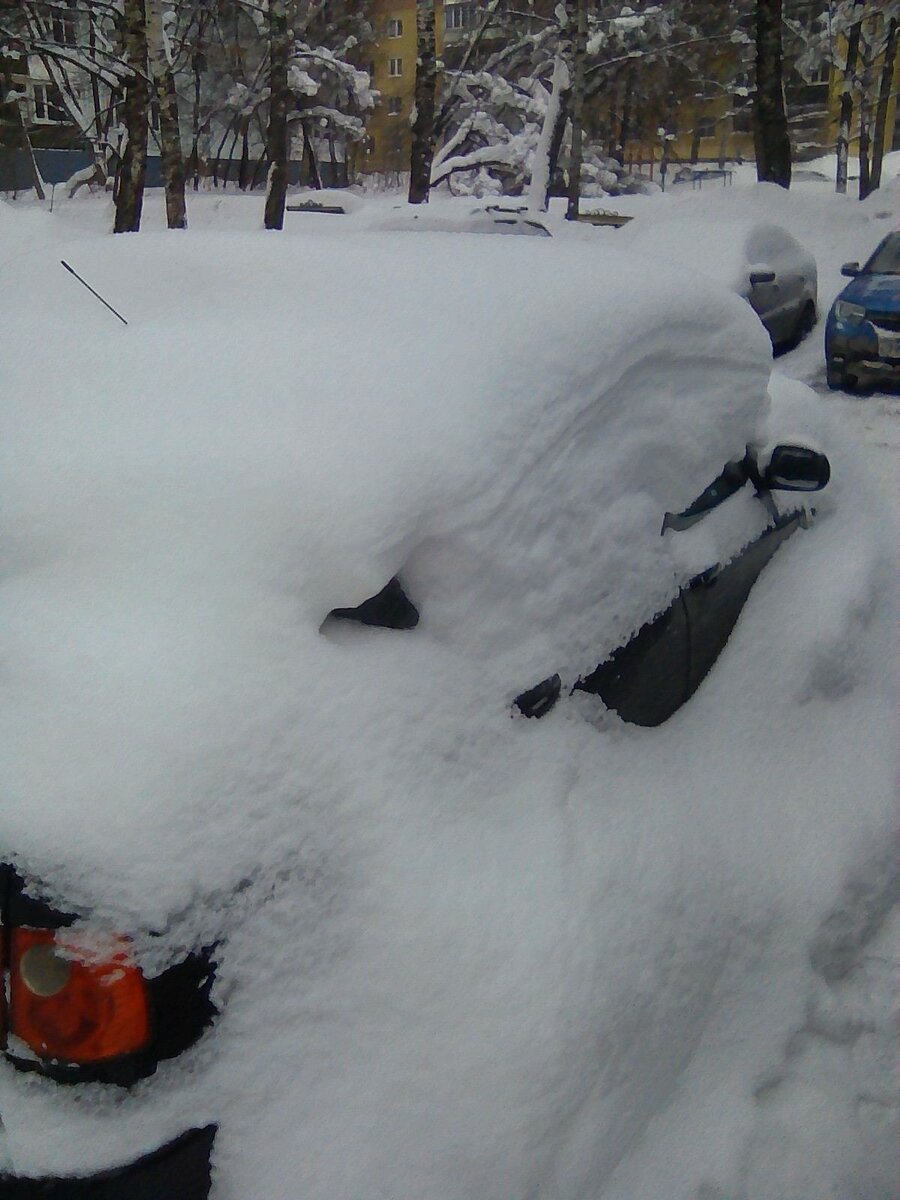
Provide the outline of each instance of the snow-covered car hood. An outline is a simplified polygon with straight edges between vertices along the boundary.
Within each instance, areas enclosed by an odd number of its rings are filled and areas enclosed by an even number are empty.
[[[61,253],[131,321],[124,330],[46,254],[8,263],[3,280],[3,691],[0,835],[5,852],[68,906],[134,935],[142,960],[216,942],[218,1023],[198,1046],[129,1093],[24,1080],[0,1062],[0,1110],[17,1172],[96,1170],[154,1148],[190,1126],[216,1122],[215,1198],[493,1200],[670,1197],[723,1194],[761,1079],[805,1017],[810,943],[844,886],[884,844],[892,802],[888,533],[857,457],[802,385],[766,400],[769,342],[746,304],[662,266],[635,280],[630,257],[547,239],[267,235],[217,237],[193,234],[82,240]],[[659,730],[627,728],[588,696],[569,697],[538,723],[511,716],[514,694],[551,673],[587,671],[671,596],[685,575],[752,538],[766,518],[748,493],[683,535],[659,537],[662,512],[684,508],[744,444],[784,432],[811,437],[830,455],[834,473],[814,523],[767,566],[719,663],[686,707]],[[422,615],[409,633],[326,623],[328,611],[370,597],[398,570]]]

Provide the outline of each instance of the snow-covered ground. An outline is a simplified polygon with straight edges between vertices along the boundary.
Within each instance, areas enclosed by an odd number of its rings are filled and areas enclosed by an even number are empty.
[[[105,614],[67,674],[102,669],[89,696],[52,694],[48,728],[27,719],[43,698],[14,649],[9,660],[23,703],[10,719],[37,756],[30,782],[65,780],[73,762],[97,788],[79,801],[99,817],[70,842],[40,787],[39,821],[7,799],[3,818],[25,860],[56,866],[79,899],[127,878],[108,914],[159,920],[184,909],[184,942],[219,932],[214,913],[188,912],[191,885],[264,862],[272,901],[257,912],[235,900],[232,960],[260,966],[264,985],[240,976],[216,1039],[193,1054],[179,1111],[167,1112],[165,1087],[185,1082],[171,1063],[125,1104],[94,1093],[82,1100],[0,1070],[0,1108],[23,1170],[120,1162],[123,1135],[143,1147],[150,1128],[176,1133],[179,1120],[216,1118],[215,1102],[241,1083],[249,1102],[223,1126],[223,1196],[293,1196],[294,1176],[278,1175],[285,1145],[301,1146],[304,1194],[336,1200],[560,1200],[899,1200],[895,969],[900,923],[883,919],[893,892],[884,785],[890,769],[887,591],[900,418],[896,396],[846,397],[825,390],[821,323],[806,342],[774,363],[776,412],[828,446],[836,470],[817,525],[762,577],[720,666],[680,715],[657,732],[593,725],[560,712],[524,732],[503,713],[474,721],[494,683],[502,689],[519,644],[501,628],[538,630],[537,648],[565,659],[564,631],[542,628],[543,607],[517,609],[478,557],[503,565],[507,536],[489,523],[491,492],[466,494],[468,524],[442,524],[441,506],[467,490],[442,464],[508,457],[501,417],[540,375],[541,353],[493,376],[497,414],[447,423],[433,458],[421,392],[475,366],[455,359],[454,346],[490,342],[508,315],[540,342],[540,309],[529,296],[527,263],[560,263],[538,300],[571,306],[565,271],[583,278],[591,246],[623,247],[616,230],[566,224],[556,202],[546,220],[556,240],[534,239],[521,260],[486,242],[443,273],[464,300],[466,269],[480,285],[455,313],[446,295],[421,378],[395,377],[410,420],[381,426],[356,388],[338,429],[354,456],[347,479],[330,475],[336,437],[328,414],[311,405],[301,432],[323,456],[298,451],[298,428],[274,408],[286,436],[262,439],[247,407],[280,337],[303,367],[375,384],[402,368],[409,339],[429,333],[428,307],[397,327],[384,279],[367,281],[384,300],[376,328],[350,349],[330,341],[328,317],[366,309],[346,260],[332,279],[328,247],[350,234],[407,216],[401,196],[365,197],[348,216],[287,213],[287,235],[260,234],[261,197],[204,193],[189,198],[191,231],[138,243],[131,296],[102,236],[112,223],[107,199],[0,204],[0,282],[18,286],[29,319],[5,293],[15,343],[0,377],[17,399],[8,447],[46,447],[40,462],[9,465],[39,536],[14,544],[9,576],[29,604],[17,619],[53,633],[37,650],[49,673],[77,618]],[[262,765],[246,763],[254,829],[213,770],[201,780],[219,822],[168,877],[146,859],[145,832],[116,810],[111,764],[93,761],[86,735],[93,705],[119,730],[112,766],[150,770],[155,784],[180,778],[133,736],[140,726],[179,747],[179,681],[194,702],[229,697],[229,743],[256,739],[273,704],[300,715],[305,749],[339,735],[340,775],[324,750],[312,752],[298,781],[280,732]],[[302,699],[281,672],[297,583],[271,548],[306,504],[329,520],[359,491],[343,561],[306,535],[283,543],[324,568],[298,600],[311,611],[361,599],[422,537],[407,515],[417,505],[428,536],[455,549],[449,573],[429,540],[411,569],[433,602],[429,644],[386,655],[384,639],[303,643],[310,662],[338,673],[345,705],[317,711],[320,683],[312,676]],[[744,170],[732,187],[613,199],[601,205],[648,223],[683,209],[712,227],[727,216],[780,222],[817,257],[821,315],[841,286],[840,263],[862,258],[900,218],[900,188],[888,186],[861,205],[811,178],[790,192],[750,185]],[[752,385],[765,378],[764,339],[734,299],[710,286],[709,394],[727,357],[714,332],[734,338],[735,392],[724,397],[736,430],[762,433]],[[532,536],[536,594],[548,543],[560,557],[560,586],[584,565],[541,520],[540,486],[567,497],[573,471],[562,457],[543,478],[521,470],[516,528]],[[658,375],[636,409],[674,447],[682,348],[674,317],[658,346]],[[148,345],[105,357],[118,327],[56,262],[93,258],[118,286],[109,298],[147,332]],[[175,619],[179,590],[149,590],[140,568],[147,561],[204,597],[194,616],[227,612],[232,637],[219,660],[205,619],[187,633]],[[611,313],[628,259],[598,254],[596,284],[608,307],[607,339],[657,335],[647,313]],[[638,545],[631,511],[615,514],[606,486],[636,484],[630,465],[602,458],[591,484],[613,544]],[[437,235],[396,234],[395,287],[415,285]],[[271,848],[296,821],[315,821],[297,857],[317,886],[298,911],[295,862]],[[140,792],[128,797],[173,859],[181,833],[164,822],[168,796]],[[285,295],[318,286],[322,309],[304,329],[272,301],[273,280]],[[375,444],[415,491],[396,497],[366,460]],[[265,467],[268,493],[246,474],[224,501],[218,490],[234,459]],[[337,777],[348,790],[293,810],[290,791]],[[716,421],[678,453],[722,465]],[[579,368],[569,366],[573,393],[554,399],[553,422],[577,428]],[[268,648],[272,675],[254,677],[256,645],[273,616],[286,623]],[[231,589],[233,564],[270,571],[259,595]],[[147,679],[118,712],[106,694],[136,665]],[[473,201],[434,197],[431,214],[464,225]],[[143,611],[159,643],[120,654]],[[284,958],[307,964],[303,995],[283,991]],[[155,453],[184,511],[152,492]],[[290,487],[297,461],[319,482],[297,500]],[[145,228],[163,229],[162,196],[147,195]],[[629,589],[613,555],[610,593],[621,610]],[[252,1110],[290,1096],[261,1135]],[[421,727],[426,758],[405,748],[404,720]],[[573,316],[569,337],[585,339],[584,367],[603,357]],[[87,864],[107,846],[113,828],[117,855],[86,878]],[[182,563],[177,540],[194,524],[204,535]],[[235,395],[204,395],[204,382],[224,375]],[[536,432],[551,393],[528,395]],[[627,408],[632,399],[611,376],[603,393]],[[232,277],[258,254],[267,278]],[[78,1149],[53,1140],[58,1120],[78,1136]],[[220,319],[246,340],[218,347]],[[159,670],[176,638],[178,676]],[[655,304],[651,276],[628,291]],[[394,527],[369,546],[379,512]],[[370,708],[373,687],[391,696],[383,712]],[[460,663],[443,649],[456,638],[467,650]],[[707,395],[682,397],[698,419]],[[359,913],[371,920],[371,939],[360,944]],[[167,311],[166,280],[184,287]],[[124,507],[108,509],[111,479]],[[388,771],[378,748],[398,749]],[[455,633],[456,608],[473,614]],[[336,942],[320,938],[323,912]],[[424,678],[439,661],[447,678]],[[603,636],[621,637],[613,615]],[[299,1022],[311,1041],[293,1044]]]

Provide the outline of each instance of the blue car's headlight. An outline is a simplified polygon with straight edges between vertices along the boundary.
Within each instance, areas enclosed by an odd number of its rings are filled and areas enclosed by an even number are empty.
[[[835,317],[840,321],[850,324],[859,324],[866,318],[866,311],[864,307],[847,301],[840,300],[835,303],[834,310]]]

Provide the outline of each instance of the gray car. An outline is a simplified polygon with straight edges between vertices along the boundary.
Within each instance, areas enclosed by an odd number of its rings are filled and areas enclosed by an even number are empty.
[[[636,220],[620,237],[642,254],[661,260],[673,261],[713,278],[745,298],[753,308],[769,335],[775,353],[791,348],[804,338],[817,323],[817,270],[814,258],[787,230],[776,224],[751,220],[739,220],[710,222],[691,216],[646,225]]]

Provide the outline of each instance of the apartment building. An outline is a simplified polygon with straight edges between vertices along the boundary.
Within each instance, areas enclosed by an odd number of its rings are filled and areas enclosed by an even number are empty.
[[[382,97],[368,124],[368,139],[355,165],[362,173],[377,173],[391,178],[408,169],[410,153],[410,120],[414,97],[416,54],[416,0],[370,0],[370,19],[375,31],[375,41],[365,48],[369,58],[367,65],[375,87]],[[439,59],[452,62],[454,48],[461,47],[477,25],[484,5],[473,0],[436,0],[435,9],[437,54]]]

